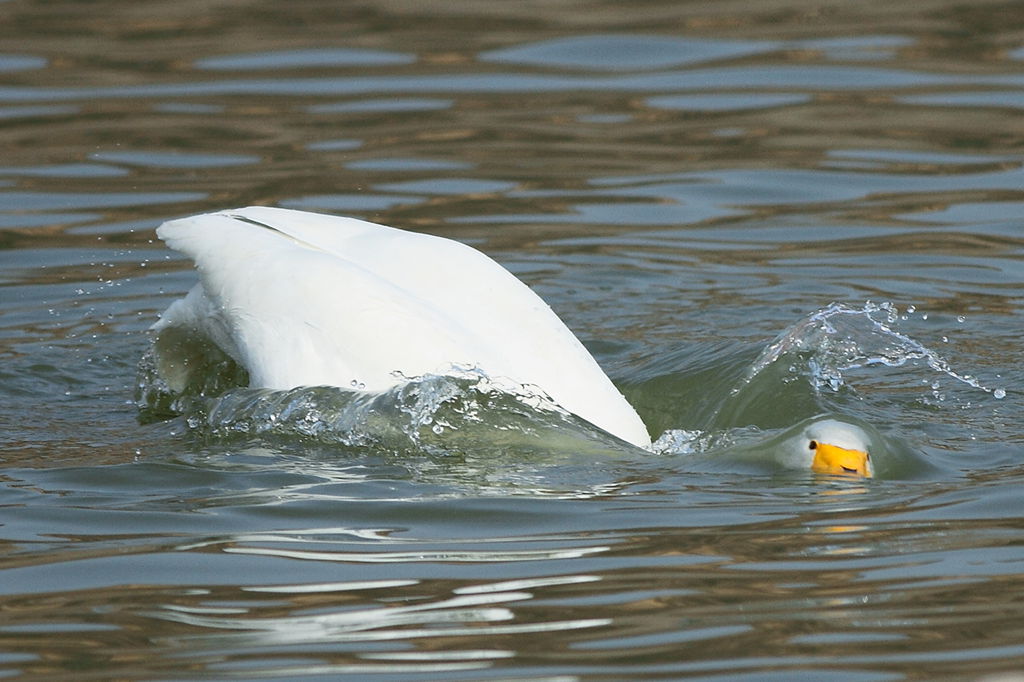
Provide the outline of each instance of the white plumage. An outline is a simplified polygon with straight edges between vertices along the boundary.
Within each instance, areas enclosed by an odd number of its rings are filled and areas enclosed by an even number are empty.
[[[822,446],[845,451],[853,455],[858,464],[859,474],[869,477],[873,475],[874,467],[867,453],[877,450],[873,445],[875,438],[864,428],[856,424],[831,418],[816,417],[795,427],[795,432],[785,437],[774,451],[779,462],[785,467],[795,469],[812,469],[824,473],[842,473],[842,465],[828,466],[815,461],[816,450]]]
[[[479,251],[458,242],[351,219],[276,208],[252,207],[169,221],[156,232],[172,248],[194,260],[201,280],[185,297],[173,303],[153,327],[160,334],[176,331],[207,338],[247,370],[252,386],[279,389],[322,384],[379,393],[419,375],[447,373],[457,366],[475,366],[490,376],[538,387],[560,406],[627,442],[647,448],[651,441],[643,422],[580,342],[540,298],[505,269]],[[174,357],[157,358],[173,388]]]

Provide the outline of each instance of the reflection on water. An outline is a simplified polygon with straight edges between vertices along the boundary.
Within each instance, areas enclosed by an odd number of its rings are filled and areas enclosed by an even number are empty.
[[[785,678],[790,679],[971,679],[1024,670],[1024,637],[1015,605],[1023,592],[1019,341],[1024,201],[1020,127],[1024,66],[1015,5],[936,3],[898,9],[877,1],[841,5],[647,2],[643,4],[454,2],[438,8],[376,0],[360,6],[255,2],[240,8],[199,3],[72,3],[6,2],[0,68],[0,439],[5,463],[0,486],[0,671],[30,679],[375,676],[393,679]],[[171,217],[252,203],[343,213],[456,238],[482,248],[535,288],[592,350],[656,435],[668,432],[673,445],[653,454],[623,449],[583,423],[502,403],[486,414],[542,433],[527,446],[463,426],[437,435],[429,418],[387,439],[355,441],[307,431],[333,403],[313,389],[289,397],[294,422],[260,430],[276,396],[237,392],[186,416],[141,423],[132,393],[149,323],[196,280],[188,264],[154,240],[153,227]],[[768,470],[700,456],[709,445],[760,443],[818,412],[842,416],[875,428],[903,468],[870,481]]]

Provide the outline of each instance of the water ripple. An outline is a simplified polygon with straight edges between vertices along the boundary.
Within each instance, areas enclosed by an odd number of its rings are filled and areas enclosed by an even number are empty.
[[[885,90],[964,85],[1024,87],[1024,76],[995,74],[965,76],[894,69],[847,66],[802,66],[781,65],[769,67],[755,66],[657,72],[624,76],[549,76],[537,74],[515,74],[499,72],[482,74],[455,73],[419,76],[400,76],[396,75],[280,79],[235,79],[174,83],[155,83],[127,86],[32,87],[0,86],[0,102],[53,102],[114,99],[256,95],[277,96],[324,96],[381,94],[496,93],[546,93],[570,90],[600,92],[632,92],[710,90],[763,90],[768,88],[825,91]]]

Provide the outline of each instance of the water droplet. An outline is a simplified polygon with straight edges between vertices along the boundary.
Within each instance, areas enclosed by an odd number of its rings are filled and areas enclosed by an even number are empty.
[[[944,343],[948,343],[948,337],[946,336],[942,336],[940,340]]]
[[[907,314],[912,314],[916,312],[916,308],[914,305],[910,305],[906,310]]]
[[[924,320],[928,320],[929,316],[927,313],[922,313],[921,317],[923,321]]]
[[[434,433],[439,435],[443,433],[444,429],[440,424],[437,424],[433,425],[432,430]]]
[[[1006,395],[1006,391],[1002,388],[998,388],[993,390],[993,397],[997,399],[1003,399]]]
[[[961,323],[965,322],[966,318],[966,316],[962,315],[960,315],[956,317],[958,323]]]

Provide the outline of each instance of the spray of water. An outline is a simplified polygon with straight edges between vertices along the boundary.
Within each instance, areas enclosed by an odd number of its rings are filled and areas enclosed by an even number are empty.
[[[724,396],[702,431],[667,430],[654,444],[654,452],[698,455],[759,442],[798,419],[840,411],[851,404],[843,396],[871,400],[875,405],[911,407],[901,399],[914,395],[919,404],[932,409],[953,404],[965,407],[972,405],[952,389],[956,386],[968,387],[968,391],[980,391],[998,401],[1006,397],[1006,389],[987,385],[973,375],[956,369],[948,360],[925,344],[894,328],[916,310],[909,308],[902,316],[894,304],[867,302],[859,308],[836,302],[796,322],[768,344],[747,369],[744,375]],[[863,407],[847,417],[872,411]],[[903,367],[901,372],[878,371]]]
[[[791,327],[769,344],[750,368],[741,386],[734,389],[734,394],[766,369],[784,358],[806,355],[807,375],[816,392],[825,389],[836,391],[847,384],[843,375],[853,370],[877,366],[900,367],[913,363],[922,363],[937,373],[1001,399],[1006,395],[1005,389],[987,386],[972,375],[956,371],[945,358],[923,344],[893,328],[900,316],[896,306],[887,302],[876,304],[868,301],[860,309],[836,302],[810,315]],[[938,383],[930,385],[937,398]],[[798,368],[793,367],[790,372],[797,373]]]
[[[302,387],[284,391],[244,387],[244,379],[225,357],[204,366],[200,382],[181,395],[172,392],[156,371],[149,356],[141,364],[136,398],[142,412],[161,419],[180,414],[192,435],[204,439],[279,437],[400,453],[430,453],[443,456],[471,452],[476,456],[502,455],[514,450],[522,454],[558,451],[623,451],[623,443],[561,408],[538,388],[490,375],[476,367],[458,366],[443,375],[400,377],[404,382],[381,394],[330,386]]]

